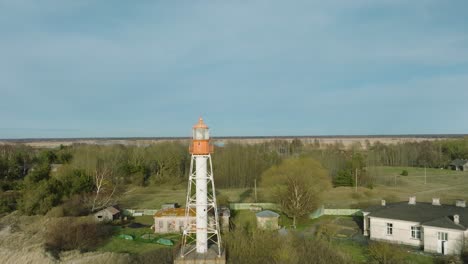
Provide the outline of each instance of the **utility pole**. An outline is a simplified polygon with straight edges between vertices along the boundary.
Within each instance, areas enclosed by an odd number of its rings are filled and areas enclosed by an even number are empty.
[[[428,183],[427,182],[427,178],[426,167],[425,165],[424,170],[425,181],[424,184]]]
[[[255,203],[257,203],[257,191],[256,182],[256,178],[254,181],[254,189]]]
[[[355,192],[357,192],[358,186],[358,173],[357,175],[358,170],[356,167],[355,172],[355,179],[356,177],[355,182]]]

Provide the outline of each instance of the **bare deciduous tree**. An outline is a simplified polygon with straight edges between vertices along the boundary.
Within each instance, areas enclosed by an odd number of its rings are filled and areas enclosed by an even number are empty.
[[[309,158],[292,158],[283,161],[280,165],[272,167],[262,175],[262,185],[274,192],[274,196],[285,214],[293,218],[293,226],[296,227],[296,218],[301,217],[309,213],[318,208],[321,202],[320,196],[322,192],[331,186],[331,182],[326,171],[319,162]]]
[[[91,212],[108,206],[111,202],[114,194],[117,188],[117,184],[113,183],[113,174],[112,169],[105,167],[101,168],[96,168],[94,172],[94,178],[95,188],[94,197],[92,203]]]

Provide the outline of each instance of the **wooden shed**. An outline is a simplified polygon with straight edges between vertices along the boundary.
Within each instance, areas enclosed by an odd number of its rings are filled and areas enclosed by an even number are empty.
[[[95,213],[94,216],[96,220],[100,222],[104,222],[111,221],[119,219],[120,215],[120,210],[112,206],[110,206]]]

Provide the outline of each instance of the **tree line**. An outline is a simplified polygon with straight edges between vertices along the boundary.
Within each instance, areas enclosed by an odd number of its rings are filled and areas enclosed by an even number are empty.
[[[160,143],[143,147],[118,145],[105,146],[80,144],[52,149],[35,149],[22,145],[0,145],[0,213],[18,209],[27,214],[44,214],[57,205],[63,204],[66,209],[65,215],[79,215],[98,210],[116,202],[129,186],[142,186],[164,184],[178,184],[186,181],[189,173],[190,159],[187,143],[176,141]],[[229,188],[253,186],[254,180],[260,176],[262,172],[280,161],[283,157],[291,155],[293,150],[288,142],[279,142],[257,145],[228,144],[215,149],[216,154],[213,158],[216,186]]]
[[[117,201],[129,186],[144,186],[158,184],[177,184],[186,182],[190,164],[187,142],[181,141],[174,141],[155,144],[142,147],[117,145],[104,146],[79,144],[53,149],[35,149],[22,145],[0,145],[0,213],[19,209],[27,214],[44,214],[53,207],[63,203],[68,204],[67,208],[77,208],[72,204],[83,206],[66,214],[81,214],[89,210],[93,211]],[[319,141],[305,145],[298,139],[291,141],[279,140],[258,144],[250,144],[229,143],[223,146],[216,146],[213,156],[214,174],[217,187],[224,188],[253,188],[254,182],[261,183],[264,172],[271,168],[280,164],[284,159],[294,157],[308,157],[318,161],[323,165],[334,186],[354,186],[358,177],[358,185],[372,187],[373,179],[368,171],[369,166],[412,166],[445,167],[454,159],[468,159],[468,138],[402,143],[386,145],[381,143],[369,144],[364,148],[358,143],[347,149],[341,144],[321,145]]]

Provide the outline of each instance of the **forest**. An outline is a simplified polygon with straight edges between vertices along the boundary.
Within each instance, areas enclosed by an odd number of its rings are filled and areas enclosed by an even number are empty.
[[[36,149],[21,145],[0,145],[0,214],[17,210],[27,215],[38,214],[46,214],[52,208],[61,204],[66,205],[64,214],[72,216],[83,215],[117,202],[119,198],[131,186],[145,186],[159,184],[178,184],[186,181],[190,163],[190,158],[185,143],[176,141],[160,143],[144,147],[116,145],[107,146],[78,144],[52,149]],[[255,181],[261,183],[264,172],[288,158],[307,157],[314,159],[323,165],[333,186],[354,186],[355,176],[359,174],[358,185],[372,188],[374,181],[367,168],[371,166],[413,166],[439,168],[447,167],[453,159],[468,159],[468,138],[403,143],[387,145],[379,143],[362,145],[356,144],[345,150],[342,144],[322,145],[318,142],[305,146],[298,138],[292,141],[276,140],[267,143],[246,145],[230,143],[223,146],[215,146],[213,157],[216,185],[220,188],[238,188],[253,187]]]

